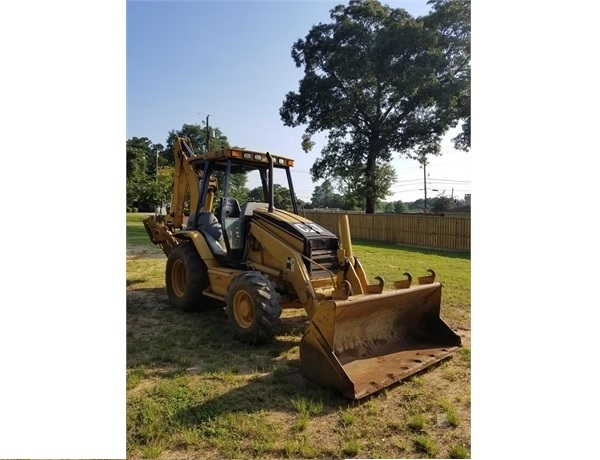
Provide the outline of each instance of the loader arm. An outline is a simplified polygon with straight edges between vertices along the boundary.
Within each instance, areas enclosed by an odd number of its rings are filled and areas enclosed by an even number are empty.
[[[261,246],[261,250],[254,256],[249,256],[248,262],[256,269],[267,273],[274,277],[282,279],[292,285],[309,318],[313,315],[319,305],[319,301],[304,263],[301,253],[294,248],[287,242],[283,240],[263,226],[255,222],[250,223],[249,237],[255,241],[248,241],[249,245],[257,244]]]
[[[198,184],[199,174],[193,166],[188,162],[188,158],[194,156],[190,139],[177,137],[173,148],[174,160],[175,164],[174,171],[171,207],[168,222],[173,229],[181,229],[183,224],[184,206],[186,198],[189,192],[190,204],[190,210],[196,210],[199,199],[199,189]]]

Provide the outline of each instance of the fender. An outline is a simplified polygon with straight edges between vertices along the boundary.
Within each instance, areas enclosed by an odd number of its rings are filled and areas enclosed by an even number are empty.
[[[188,240],[192,242],[196,248],[200,257],[205,263],[209,268],[218,265],[215,260],[213,253],[212,253],[204,235],[200,232],[196,230],[184,230],[172,235],[179,240]]]

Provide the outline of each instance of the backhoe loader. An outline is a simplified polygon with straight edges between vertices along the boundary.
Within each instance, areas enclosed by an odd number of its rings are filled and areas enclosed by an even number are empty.
[[[300,343],[300,365],[302,373],[310,381],[336,390],[349,399],[359,399],[376,392],[448,357],[461,346],[461,340],[440,317],[442,284],[435,281],[435,272],[431,270],[414,284],[409,273],[385,290],[383,278],[377,276],[371,285],[362,265],[353,252],[347,215],[341,215],[338,232],[339,236],[300,215],[291,177],[292,159],[274,154],[231,148],[195,154],[190,138],[178,137],[174,145],[175,165],[171,208],[163,224],[150,217],[143,223],[152,242],[161,246],[167,258],[165,280],[169,301],[175,307],[187,310],[202,308],[214,301],[224,302],[226,313],[235,333],[241,341],[250,344],[265,343],[277,335],[282,308],[303,308],[309,320]],[[262,201],[248,201],[242,205],[232,196],[236,175],[253,173],[260,184],[255,190],[262,190]],[[275,191],[289,190],[290,210],[276,208],[274,202]],[[189,217],[185,223],[185,201],[189,199]],[[275,184],[275,175],[286,183],[286,187]]]

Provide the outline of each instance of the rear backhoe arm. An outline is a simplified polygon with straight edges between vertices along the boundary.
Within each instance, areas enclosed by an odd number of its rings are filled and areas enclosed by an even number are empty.
[[[177,137],[174,144],[173,151],[175,164],[174,171],[171,206],[169,218],[167,221],[173,229],[181,229],[183,222],[185,200],[188,193],[190,200],[190,210],[195,210],[198,204],[199,198],[199,193],[198,180],[200,176],[192,164],[187,161],[188,158],[194,156],[190,139]]]
[[[200,199],[200,193],[199,182],[202,176],[202,171],[195,168],[193,164],[190,160],[196,157],[192,147],[191,140],[188,138],[177,137],[173,149],[174,161],[175,163],[173,181],[171,206],[167,224],[171,229],[178,230],[182,230],[185,204],[185,200],[189,195],[189,207],[190,213],[196,212]],[[213,206],[214,196],[218,186],[216,177],[211,176],[203,209],[210,212]]]

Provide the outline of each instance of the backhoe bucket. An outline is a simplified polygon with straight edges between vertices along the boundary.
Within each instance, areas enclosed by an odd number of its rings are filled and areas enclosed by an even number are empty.
[[[345,300],[329,300],[319,305],[301,341],[300,348],[300,362],[303,375],[315,383],[338,390],[347,398],[359,399],[380,390],[446,358],[461,346],[461,339],[440,319],[441,283],[418,285],[410,288],[385,291],[379,294],[366,294],[353,296]]]

